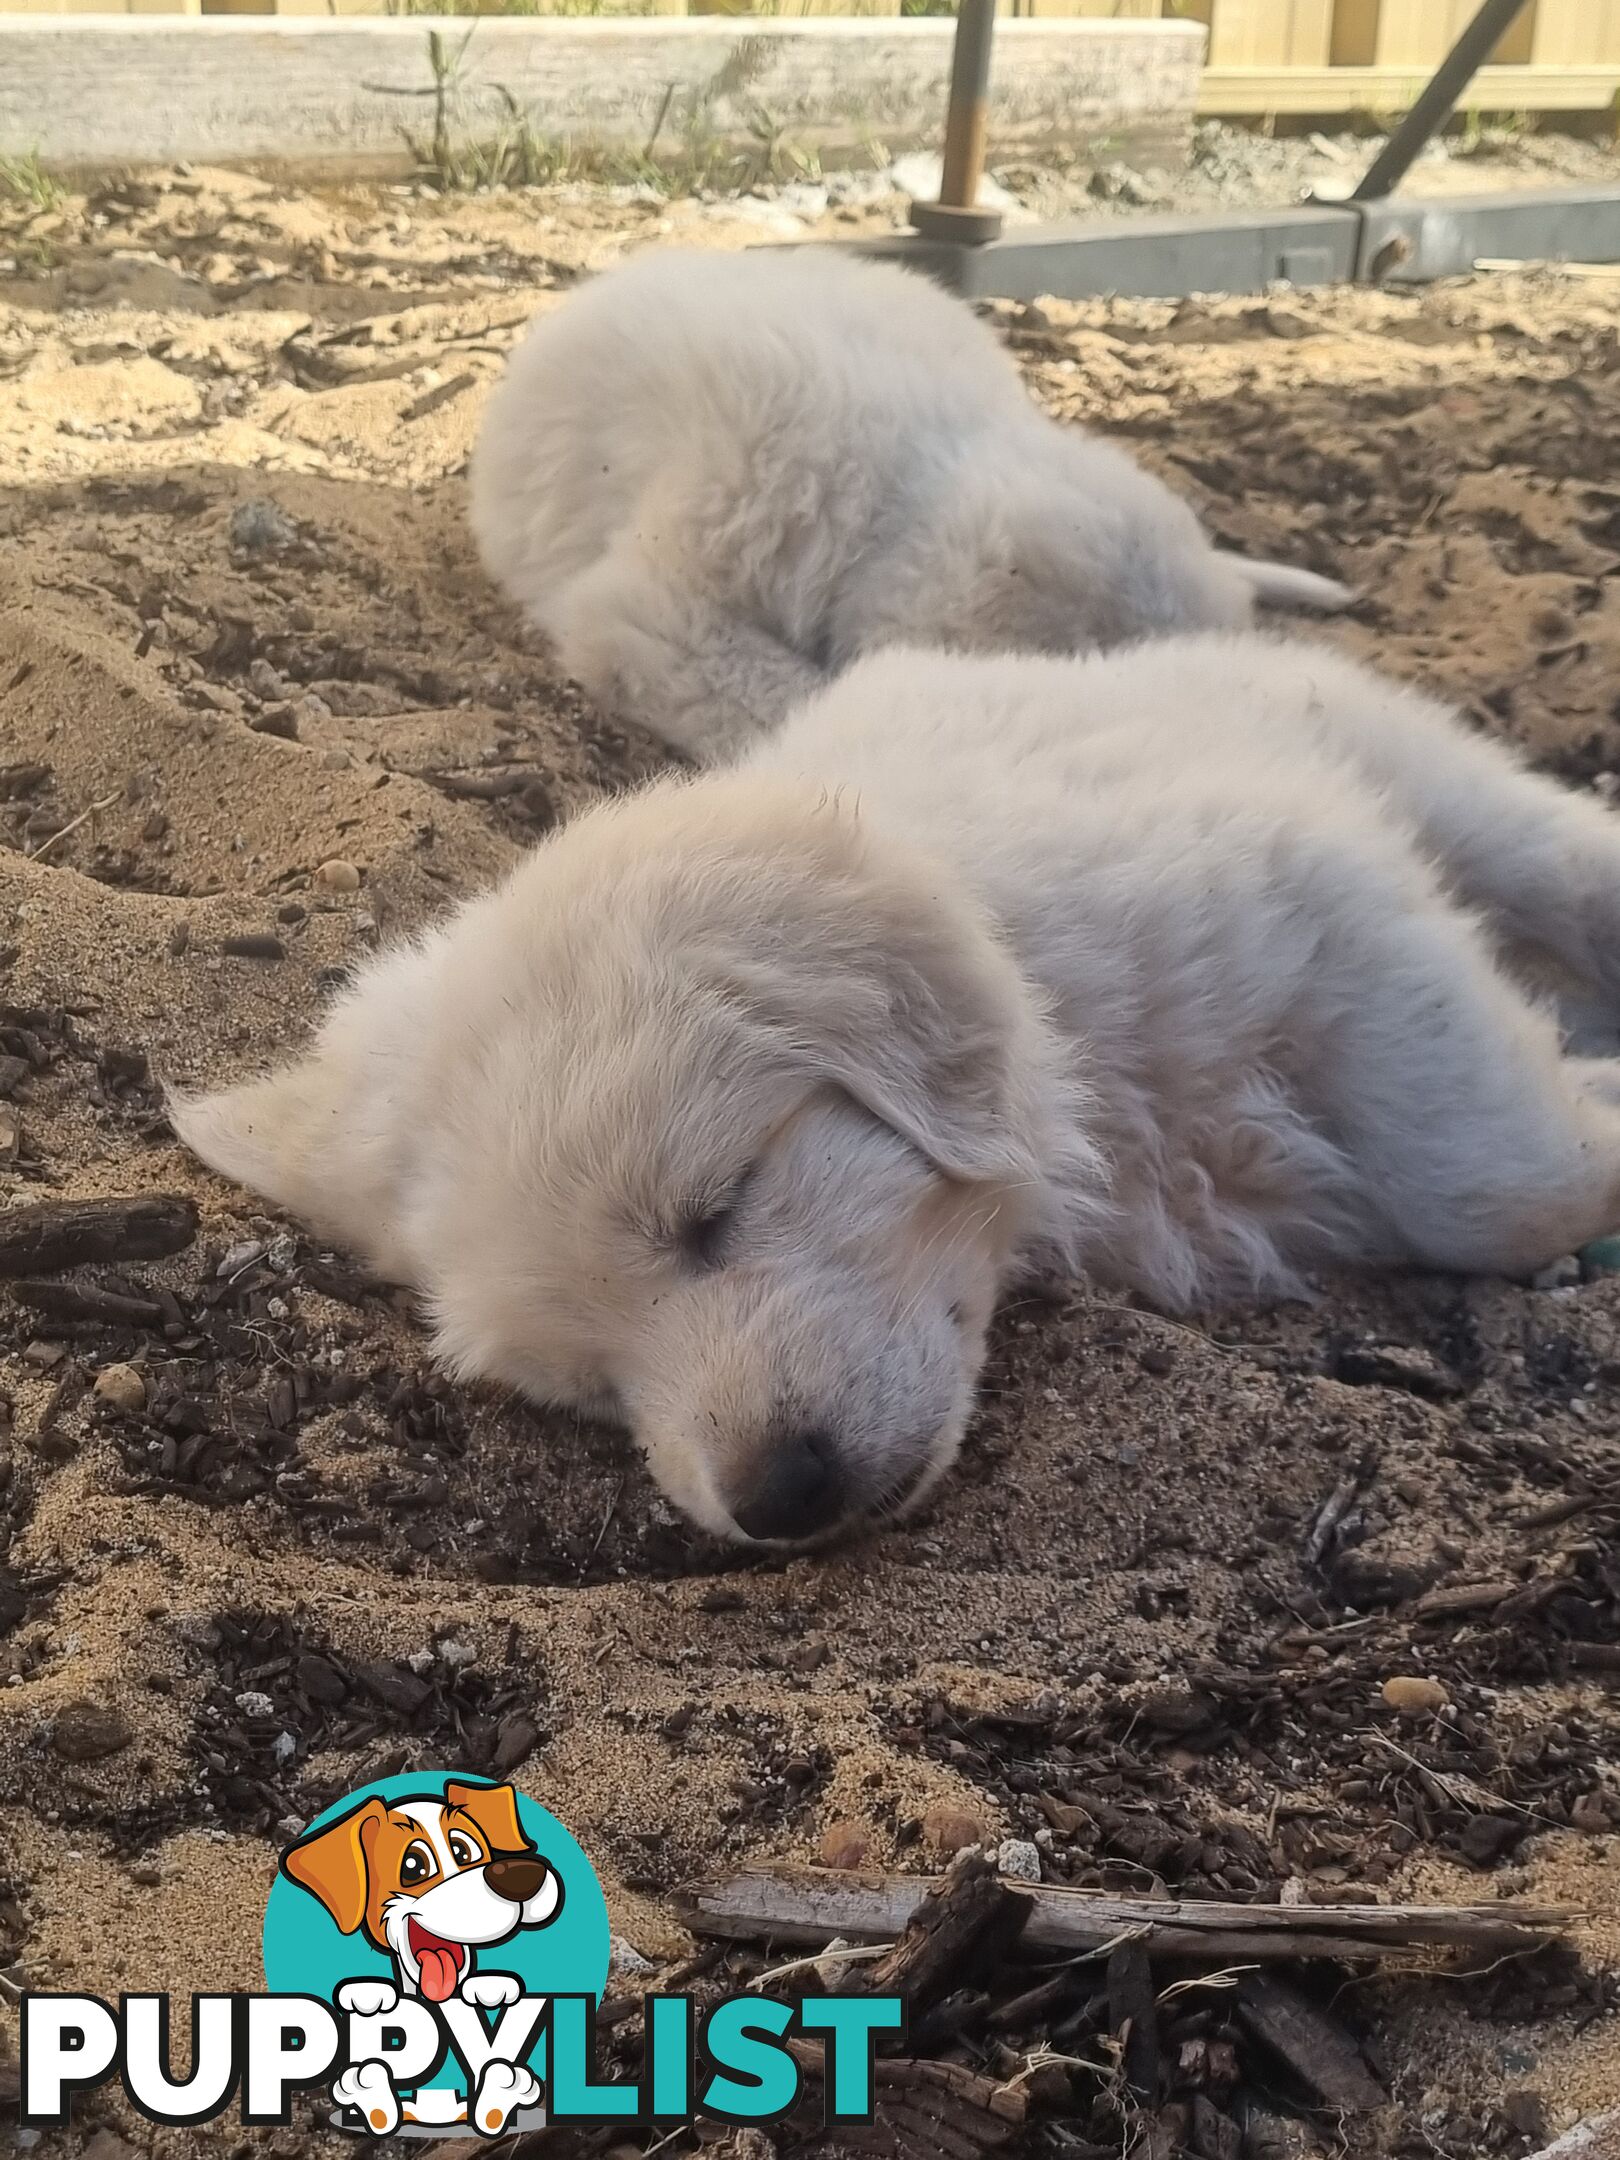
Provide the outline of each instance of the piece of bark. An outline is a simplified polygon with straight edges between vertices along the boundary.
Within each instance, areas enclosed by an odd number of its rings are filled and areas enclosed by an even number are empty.
[[[900,1996],[916,2015],[964,1976],[964,1968],[993,1940],[998,1953],[1008,1948],[1027,1918],[1028,1913],[1001,1878],[992,1859],[979,1850],[964,1853],[911,1913],[892,1948],[857,1976],[865,1993]]]
[[[127,1198],[88,1200],[54,1200],[0,1211],[0,1276],[17,1277],[55,1273],[84,1264],[162,1258],[186,1248],[196,1236],[199,1218],[196,1203],[180,1195],[151,1194]]]
[[[1524,1587],[1515,1580],[1457,1585],[1430,1590],[1418,1599],[1412,1609],[1414,1617],[1421,1619],[1456,1617],[1493,1609]]]
[[[56,1324],[69,1327],[100,1326],[158,1327],[163,1323],[163,1309],[154,1301],[107,1290],[93,1285],[82,1286],[53,1281],[20,1279],[12,1284],[11,1295],[18,1303]]]
[[[1128,2088],[1141,2102],[1152,2103],[1159,2088],[1161,2061],[1155,1988],[1147,1949],[1139,1939],[1120,1944],[1108,1957],[1106,1971],[1111,2027],[1122,2043],[1122,2066]]]
[[[225,936],[220,940],[221,955],[260,961],[277,962],[286,959],[287,948],[283,939],[272,932],[252,932]]]
[[[1377,1453],[1369,1445],[1350,1471],[1333,1489],[1317,1511],[1306,1541],[1305,1557],[1309,1566],[1320,1567],[1336,1541],[1339,1530],[1377,1471]]]
[[[1502,1902],[1477,1906],[1268,1905],[1168,1899],[1123,1899],[1055,1886],[1005,1882],[1005,1893],[1030,1907],[1020,1943],[1027,1950],[1075,1953],[1114,1947],[1122,1933],[1139,1933],[1150,1957],[1255,1962],[1310,1959],[1371,1960],[1412,1946],[1447,1947],[1494,1954],[1539,1948],[1574,1917],[1567,1909]],[[753,1868],[679,1892],[677,1903],[694,1934],[725,1939],[820,1947],[836,1937],[860,1944],[894,1943],[939,1879],[784,1866]]]
[[[873,2125],[839,2125],[836,2144],[850,2149],[937,2156],[939,2160],[970,2160],[1001,2145],[1028,2119],[1029,2097],[1020,2083],[999,2084],[959,2064],[912,2057],[878,2058],[875,2065],[876,2107]],[[785,2043],[809,2079],[819,2080],[825,2064],[820,2043],[791,2039]]]
[[[990,2029],[997,2032],[1012,2031],[1042,2021],[1048,2012],[1069,2001],[1075,1990],[1073,1975],[1065,1970],[997,2006],[990,2014],[987,2021]]]
[[[1199,2093],[1192,2099],[1190,2132],[1192,2152],[1201,2160],[1241,2160],[1242,2135],[1237,2123],[1217,2109],[1205,2094]]]
[[[910,2021],[906,2036],[908,2044],[916,2051],[928,2055],[945,2053],[968,2028],[984,2021],[990,2008],[990,1997],[986,1990],[978,1987],[963,1987],[946,1996],[921,2016]]]
[[[1253,2038],[1270,2051],[1318,2104],[1340,2110],[1368,2110],[1384,2105],[1387,2097],[1348,2031],[1315,2007],[1293,1985],[1271,1974],[1248,1974],[1239,1982],[1235,2000],[1236,2019]]]
[[[1137,2137],[1129,2149],[1128,2160],[1175,2160],[1184,2150],[1184,2141],[1188,2127],[1188,2111],[1179,2105],[1171,2105],[1144,2120]]]

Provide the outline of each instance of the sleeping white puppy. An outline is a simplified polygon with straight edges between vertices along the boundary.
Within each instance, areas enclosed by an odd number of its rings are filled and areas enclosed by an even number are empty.
[[[887,654],[859,664],[732,771],[665,781],[587,813],[420,942],[378,960],[338,1004],[304,1062],[231,1093],[176,1103],[176,1128],[206,1161],[364,1250],[379,1270],[421,1286],[451,1367],[628,1422],[668,1495],[710,1531],[772,1541],[823,1533],[927,1491],[959,1447],[996,1298],[1015,1278],[1083,1270],[1173,1309],[1300,1288],[1302,1272],[1331,1257],[1518,1274],[1620,1226],[1620,1065],[1565,1056],[1554,1020],[1505,972],[1496,947],[1533,948],[1620,1001],[1620,819],[1530,774],[1433,703],[1326,652],[1249,635],[1200,635],[1082,659]]]
[[[704,762],[734,751],[858,657],[897,643],[965,650],[1079,651],[1180,630],[1248,625],[1257,598],[1332,609],[1348,603],[1346,588],[1310,574],[1217,553],[1189,507],[1118,448],[1048,419],[1029,399],[1012,359],[965,305],[909,272],[810,248],[731,255],[654,252],[598,278],[534,324],[492,397],[471,464],[471,521],[487,567],[556,645],[563,666],[594,696]]]

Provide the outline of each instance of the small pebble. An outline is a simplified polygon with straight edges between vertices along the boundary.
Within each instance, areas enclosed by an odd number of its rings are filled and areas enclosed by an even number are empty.
[[[290,702],[280,701],[265,705],[261,712],[247,721],[248,726],[254,732],[294,743],[300,738],[296,711]]]
[[[1010,1838],[1002,1841],[997,1851],[997,1867],[1000,1874],[1013,1880],[1040,1884],[1042,1878],[1041,1856],[1038,1847],[1028,1839]]]
[[[921,1829],[924,1842],[940,1855],[947,1856],[985,1841],[987,1833],[985,1824],[979,1816],[959,1803],[949,1802],[937,1804],[926,1811],[921,1820]]]
[[[823,1834],[818,1847],[818,1863],[823,1867],[843,1871],[860,1869],[870,1857],[871,1847],[866,1831],[861,1825],[849,1821],[832,1824]]]
[[[852,1948],[846,1938],[834,1937],[824,1945],[821,1955],[811,1968],[825,1992],[836,1993],[847,1991],[851,1963],[845,1954]]]
[[[1557,1260],[1530,1277],[1530,1288],[1539,1291],[1556,1291],[1578,1285],[1581,1279],[1581,1262],[1574,1254]]]
[[[82,2150],[81,2160],[141,2160],[136,2148],[110,2129],[97,2130]]]
[[[142,1376],[134,1367],[126,1364],[114,1364],[103,1369],[95,1381],[93,1391],[97,1399],[122,1412],[133,1414],[145,1406],[147,1395],[146,1385]]]
[[[236,1275],[260,1259],[266,1250],[263,1240],[249,1240],[230,1246],[220,1260],[216,1269],[216,1276],[220,1279],[227,1279]]]
[[[292,544],[298,537],[297,527],[275,503],[266,499],[252,499],[237,506],[231,515],[229,535],[231,545],[246,552],[279,550]]]
[[[133,1729],[119,1712],[88,1701],[79,1701],[65,1707],[55,1718],[51,1734],[51,1745],[57,1756],[68,1762],[89,1763],[113,1755],[128,1746],[135,1737]]]
[[[335,894],[351,894],[359,890],[362,880],[361,872],[355,864],[344,859],[334,858],[321,864],[315,872],[312,881],[319,890]]]
[[[656,1969],[654,1962],[646,1957],[625,1938],[613,1934],[610,1939],[609,1974],[619,1978],[637,1978],[652,1974]]]
[[[237,1707],[247,1716],[265,1718],[273,1715],[275,1707],[272,1697],[259,1691],[247,1690],[237,1694],[234,1699]]]
[[[1449,1699],[1443,1686],[1433,1679],[1414,1676],[1393,1676],[1383,1684],[1381,1692],[1384,1704],[1403,1715],[1414,1717],[1436,1713],[1446,1708]]]

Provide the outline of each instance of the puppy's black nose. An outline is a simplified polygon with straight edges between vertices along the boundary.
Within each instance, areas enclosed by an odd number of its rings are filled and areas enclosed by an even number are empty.
[[[498,1896],[515,1904],[524,1904],[539,1891],[545,1881],[546,1867],[540,1860],[519,1856],[497,1856],[488,1863],[485,1870],[487,1884]]]
[[[847,1511],[848,1491],[832,1440],[824,1432],[812,1430],[787,1437],[773,1444],[764,1458],[761,1477],[751,1492],[733,1505],[732,1514],[740,1529],[750,1538],[766,1540],[803,1540],[831,1527]]]

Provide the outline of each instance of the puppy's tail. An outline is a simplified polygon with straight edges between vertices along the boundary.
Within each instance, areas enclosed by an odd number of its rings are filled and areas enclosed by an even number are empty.
[[[1258,604],[1319,613],[1337,613],[1352,605],[1357,596],[1352,589],[1338,581],[1296,567],[1242,557],[1232,557],[1235,565],[1251,586]]]

